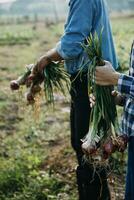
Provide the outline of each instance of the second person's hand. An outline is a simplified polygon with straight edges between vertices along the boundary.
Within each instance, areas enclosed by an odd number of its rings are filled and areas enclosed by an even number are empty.
[[[106,61],[105,62],[105,66],[100,67],[102,66],[96,67],[95,79],[96,83],[96,84],[104,86],[111,85],[116,85],[118,84],[118,80],[120,75],[120,73],[116,72],[112,66],[112,64],[110,62]]]
[[[95,96],[92,94],[89,95],[90,107],[93,108],[95,104]]]
[[[114,98],[115,102],[115,104],[120,106],[124,106],[124,98],[126,97],[123,96],[115,90],[114,91],[113,90],[111,94]],[[95,104],[96,99],[94,95],[92,94],[90,94],[89,99],[90,103],[90,107],[93,108]]]

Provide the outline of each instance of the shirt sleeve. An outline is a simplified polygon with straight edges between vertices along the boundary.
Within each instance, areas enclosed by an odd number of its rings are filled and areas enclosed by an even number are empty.
[[[68,59],[72,59],[76,58],[81,54],[83,50],[80,43],[84,41],[86,37],[90,34],[92,27],[93,15],[94,11],[93,4],[92,0],[70,0],[70,7],[69,14],[67,22],[65,26],[65,30],[64,34],[61,39],[59,43],[57,44],[56,49],[57,51],[63,59],[67,60]]]
[[[123,74],[121,74],[118,81],[118,91],[122,94],[128,95],[132,98],[134,98],[134,77],[125,75]]]

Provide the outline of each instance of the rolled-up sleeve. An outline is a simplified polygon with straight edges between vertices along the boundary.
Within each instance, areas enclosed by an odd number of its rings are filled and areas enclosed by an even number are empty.
[[[94,7],[93,0],[71,0],[70,3],[70,7],[68,19],[65,27],[65,31],[59,43],[57,44],[56,49],[62,58],[66,60],[71,59],[77,58],[82,52],[83,50],[80,43],[84,41],[87,36],[89,36],[90,33],[92,28],[92,23],[93,19]]]
[[[118,81],[118,91],[122,94],[128,95],[132,98],[134,98],[134,77],[125,75],[123,74],[121,74]]]

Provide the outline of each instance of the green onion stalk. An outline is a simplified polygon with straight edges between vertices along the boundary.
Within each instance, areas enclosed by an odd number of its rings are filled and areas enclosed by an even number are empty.
[[[92,93],[95,97],[95,104],[91,112],[90,125],[88,134],[86,135],[84,139],[82,139],[83,144],[82,145],[83,152],[91,156],[94,156],[99,153],[104,159],[106,159],[113,153],[117,150],[120,151],[124,151],[126,147],[127,143],[127,138],[123,137],[125,136],[120,136],[119,131],[119,126],[116,107],[114,98],[111,94],[113,89],[113,86],[100,86],[96,84],[94,79],[95,75],[96,66],[104,66],[105,64],[102,54],[102,33],[100,34],[100,38],[95,32],[93,36],[92,34],[87,38],[87,42],[81,45],[87,54],[90,61],[88,68],[87,79],[88,77],[88,92],[89,96]],[[82,67],[80,71],[82,72],[85,69]]]
[[[27,93],[25,94],[27,101],[28,105],[31,104],[33,105],[35,103],[36,97],[37,95],[41,94],[42,89],[43,90],[45,95],[46,102],[49,104],[54,105],[54,92],[60,92],[65,96],[67,91],[69,90],[70,85],[69,76],[67,72],[65,70],[62,63],[58,62],[59,63],[51,62],[50,64],[46,66],[42,73],[37,73],[33,75],[33,73],[32,73],[34,66],[35,68],[34,64],[29,64],[31,65],[26,66],[26,70],[22,76],[21,76],[16,80],[11,81],[10,86],[11,89],[14,90],[19,90],[20,86],[25,86],[27,89]],[[43,89],[42,87],[43,84]]]

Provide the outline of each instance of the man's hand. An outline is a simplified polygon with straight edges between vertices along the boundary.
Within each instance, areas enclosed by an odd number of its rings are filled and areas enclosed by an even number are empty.
[[[51,63],[51,59],[50,58],[46,56],[41,56],[43,57],[40,57],[33,69],[32,73],[34,74],[41,73],[42,73],[42,72],[47,65]]]
[[[57,49],[51,49],[51,50],[47,52],[44,56],[40,57],[36,64],[35,65],[33,69],[33,74],[42,73],[42,72],[45,68],[45,67],[51,63],[53,61],[59,61],[63,60],[56,50]]]
[[[116,85],[118,84],[118,80],[120,75],[120,73],[116,72],[112,66],[110,62],[105,61],[105,66],[102,67],[98,66],[100,67],[96,67],[95,79],[96,83],[96,84],[104,86],[111,85]]]

